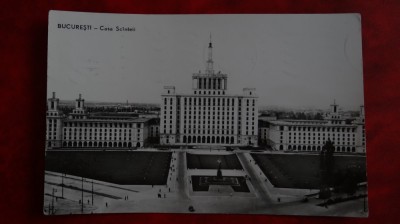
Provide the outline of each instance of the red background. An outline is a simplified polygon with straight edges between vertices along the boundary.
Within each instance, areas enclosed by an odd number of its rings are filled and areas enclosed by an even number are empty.
[[[249,1],[207,0],[190,2],[173,0],[163,1],[84,1],[39,1],[16,1],[2,2],[0,9],[0,97],[1,101],[0,114],[1,118],[0,131],[0,223],[85,223],[89,222],[104,223],[116,222],[121,223],[286,223],[396,223],[396,214],[400,211],[399,160],[400,153],[398,136],[400,95],[399,86],[400,77],[399,68],[400,0],[313,0]],[[366,127],[370,217],[366,219],[346,218],[285,216],[257,215],[212,215],[180,214],[118,214],[61,216],[47,217],[42,215],[45,123],[46,97],[47,29],[48,10],[65,10],[122,13],[177,14],[198,13],[202,14],[209,13],[336,13],[357,12],[362,14],[365,103],[367,122]]]

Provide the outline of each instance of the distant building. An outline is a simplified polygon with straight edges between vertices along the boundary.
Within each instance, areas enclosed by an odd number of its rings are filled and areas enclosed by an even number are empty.
[[[284,120],[268,121],[268,126],[265,135],[260,135],[274,150],[291,151],[320,151],[325,142],[329,139],[334,143],[336,153],[337,152],[365,153],[365,121],[364,108],[362,105],[360,109],[360,114],[358,118],[352,120],[344,119],[338,109],[338,105],[335,103],[331,105],[330,112],[325,115],[324,120]]]
[[[148,143],[151,144],[159,144],[160,136],[160,129],[159,131],[160,125],[160,119],[158,118],[153,118],[149,120],[148,124],[149,128],[149,132]]]
[[[192,94],[176,94],[174,86],[166,86],[162,95],[161,111],[160,118],[160,140],[161,144],[174,145],[257,145],[258,139],[258,109],[257,96],[254,88],[243,88],[243,95],[227,95],[228,83],[228,79],[226,74],[214,71],[212,53],[213,47],[210,40],[208,51],[207,67],[204,73],[200,72],[192,75]]]
[[[52,98],[48,99],[48,108],[46,114],[46,149],[63,148],[125,148],[140,147],[144,146],[145,142],[149,135],[149,131],[148,118],[141,118],[132,116],[128,113],[98,113],[90,114],[86,112],[84,99],[80,95],[75,104],[75,109],[67,116],[62,114],[58,109],[59,99],[55,97],[54,92]]]
[[[52,98],[48,99],[46,117],[46,149],[49,148],[53,148],[53,147],[57,148],[61,147],[62,143],[61,141],[62,139],[62,130],[63,124],[62,124],[64,117],[62,112],[58,110],[59,103],[59,99],[55,97],[55,93],[53,91],[52,96]]]

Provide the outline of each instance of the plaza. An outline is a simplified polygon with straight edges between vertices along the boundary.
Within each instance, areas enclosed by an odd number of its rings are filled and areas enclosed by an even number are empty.
[[[275,152],[254,152],[236,150],[232,153],[224,150],[192,149],[177,149],[165,151],[154,149],[146,149],[134,151],[109,151],[92,153],[75,151],[58,151],[53,155],[46,158],[47,162],[45,180],[44,214],[81,214],[110,212],[111,213],[138,212],[177,212],[214,213],[269,214],[328,215],[364,216],[368,213],[363,212],[363,198],[348,201],[331,205],[328,209],[317,205],[326,201],[317,198],[318,188],[306,189],[301,187],[305,183],[298,183],[299,188],[288,188],[270,185],[274,182],[269,175],[264,173],[263,166],[256,162],[256,157],[269,157],[267,161],[289,156],[294,160],[309,162],[311,155],[297,154],[283,154]],[[206,189],[198,189],[199,176],[212,177],[216,176],[218,167],[217,161],[221,161],[221,169],[223,177],[235,177],[242,183],[240,187],[221,185],[211,185]],[[78,154],[80,159],[86,158],[91,166],[98,166],[98,171],[88,174],[85,170],[81,171],[75,167],[64,167],[63,173],[53,167],[60,158],[71,161],[77,158]],[[342,167],[346,167],[354,158],[341,160]],[[147,160],[154,160],[153,166],[149,167],[147,163],[135,163],[139,161]],[[110,175],[125,177],[128,181],[110,179]],[[293,169],[303,175],[310,169],[301,170]],[[361,165],[365,161],[365,157],[356,159]],[[102,166],[106,160],[113,165]],[[118,165],[111,161],[124,161]],[[273,165],[282,169],[277,161]],[[355,194],[362,194],[362,188]],[[190,206],[194,207],[194,211],[189,211]],[[304,197],[308,197],[308,202],[304,202]]]

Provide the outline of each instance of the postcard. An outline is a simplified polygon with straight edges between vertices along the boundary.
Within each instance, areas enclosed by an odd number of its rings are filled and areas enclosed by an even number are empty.
[[[116,213],[191,213],[300,215],[327,216],[368,217],[365,125],[361,25],[361,14],[256,14],[164,15],[115,14],[59,11],[50,11],[48,31],[48,69],[45,153],[45,175],[43,213],[49,215]]]

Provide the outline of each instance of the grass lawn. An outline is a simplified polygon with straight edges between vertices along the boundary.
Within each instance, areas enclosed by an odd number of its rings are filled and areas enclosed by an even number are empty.
[[[210,155],[194,154],[186,153],[187,159],[187,165],[189,169],[218,169],[218,162],[216,161],[220,160],[221,162],[221,169],[243,169],[241,164],[236,155],[237,154],[221,155]]]
[[[48,151],[45,159],[46,161],[45,168],[46,170],[74,175],[122,185],[165,185],[167,181],[171,157],[171,152],[114,151]]]
[[[319,155],[301,154],[263,154],[251,153],[252,156],[264,173],[275,187],[285,188],[318,189],[320,186],[320,162]],[[334,160],[334,169],[333,173],[341,172],[345,172],[348,167],[358,174],[357,182],[361,182],[366,181],[366,158],[361,156],[347,156],[335,155]]]

